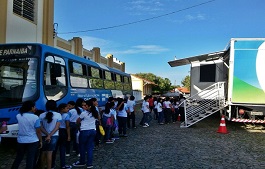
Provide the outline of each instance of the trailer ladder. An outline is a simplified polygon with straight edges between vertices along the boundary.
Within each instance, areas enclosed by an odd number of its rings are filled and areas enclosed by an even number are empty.
[[[226,104],[224,94],[224,86],[225,82],[218,82],[208,87],[194,95],[188,98],[183,101],[184,105],[184,107],[185,121],[180,124],[180,128],[185,128],[189,127],[198,122],[215,113],[226,107]]]

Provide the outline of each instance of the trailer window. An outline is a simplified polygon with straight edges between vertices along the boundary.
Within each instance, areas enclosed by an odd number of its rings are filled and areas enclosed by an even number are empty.
[[[216,70],[216,64],[211,64],[207,65],[200,65],[200,82],[215,82]]]

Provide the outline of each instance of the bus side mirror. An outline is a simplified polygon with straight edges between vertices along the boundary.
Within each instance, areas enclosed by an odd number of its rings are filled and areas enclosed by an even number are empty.
[[[52,69],[54,77],[61,77],[61,72],[62,74],[61,69],[61,65],[59,64],[53,64],[53,68],[52,66],[53,70]]]

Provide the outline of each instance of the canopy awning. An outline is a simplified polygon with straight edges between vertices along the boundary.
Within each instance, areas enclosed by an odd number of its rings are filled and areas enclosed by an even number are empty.
[[[174,61],[169,61],[168,64],[172,67],[181,66],[185,65],[190,64],[193,62],[198,62],[207,61],[216,60],[223,56],[227,51],[228,50],[223,50],[225,51],[220,51],[206,54],[195,56],[190,57],[181,59],[173,60]]]

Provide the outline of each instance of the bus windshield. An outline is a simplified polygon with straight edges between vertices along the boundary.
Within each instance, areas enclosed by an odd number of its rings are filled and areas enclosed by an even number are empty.
[[[29,57],[12,57],[8,56],[8,58],[1,57],[0,60],[0,107],[7,107],[12,105],[16,105],[25,101],[30,100],[34,100],[37,98],[38,94],[37,90],[38,68],[37,66],[38,60],[37,58]]]

